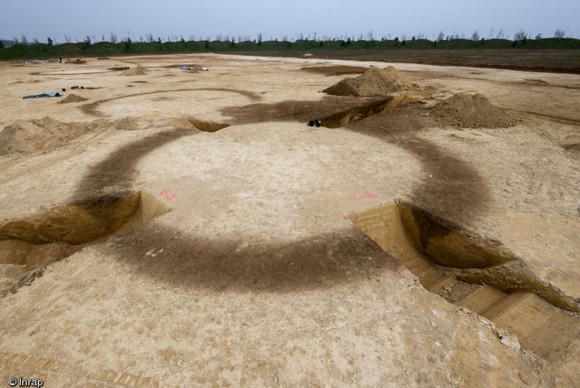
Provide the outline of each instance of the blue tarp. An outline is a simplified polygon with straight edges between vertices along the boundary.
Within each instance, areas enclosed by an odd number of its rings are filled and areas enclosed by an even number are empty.
[[[34,95],[30,95],[22,97],[24,99],[42,98],[49,97],[61,97],[62,95],[58,92],[52,92],[50,93],[45,93]]]

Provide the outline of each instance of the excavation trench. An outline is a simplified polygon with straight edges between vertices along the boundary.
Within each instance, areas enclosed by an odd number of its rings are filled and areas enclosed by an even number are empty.
[[[406,103],[418,102],[433,94],[434,90],[424,89],[397,94],[380,97],[326,96],[317,101],[299,100],[288,100],[270,104],[262,103],[256,103],[243,106],[232,106],[221,108],[221,114],[230,117],[229,122],[235,125],[268,122],[284,122],[293,121],[307,123],[312,120],[320,120],[323,127],[338,128],[394,108]]]
[[[543,357],[552,361],[558,358],[580,334],[579,304],[577,299],[567,296],[555,287],[537,278],[527,267],[523,261],[496,241],[487,240],[466,230],[447,220],[406,202],[398,202],[350,215],[351,220],[358,228],[380,245],[382,249],[397,259],[416,275],[426,289],[443,297],[450,302],[468,309],[492,321],[499,327],[517,335],[521,344]]]
[[[230,126],[230,124],[202,120],[194,117],[186,117],[178,119],[172,121],[171,124],[174,128],[185,129],[197,129],[201,131],[213,133]]]
[[[26,280],[27,273],[42,271],[47,265],[65,258],[88,245],[105,239],[111,236],[126,234],[155,217],[170,211],[167,207],[148,194],[140,192],[129,192],[92,198],[55,207],[47,211],[17,220],[8,221],[0,224],[0,294],[17,291],[21,276]],[[13,285],[16,280],[16,285],[12,289],[6,286]]]
[[[366,118],[397,107],[398,106],[407,103],[416,102],[422,99],[423,95],[408,93],[404,93],[396,96],[389,96],[378,101],[374,101],[363,105],[344,110],[321,119],[321,126],[329,128],[336,128],[343,127]]]

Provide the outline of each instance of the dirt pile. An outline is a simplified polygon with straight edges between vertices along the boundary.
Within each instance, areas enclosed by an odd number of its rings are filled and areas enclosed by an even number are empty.
[[[116,120],[109,124],[108,121],[105,120],[101,126],[107,127],[111,127],[117,130],[126,130],[130,131],[139,129],[139,124],[137,119],[132,117],[127,117],[120,119]]]
[[[0,135],[0,155],[5,155],[15,153],[21,153],[28,154],[40,151],[51,151],[76,138],[94,129],[94,125],[83,123],[63,123],[48,116],[41,119],[35,120],[19,120],[4,128]]]
[[[81,96],[76,95],[74,94],[70,94],[62,100],[57,103],[59,104],[63,104],[79,102],[87,101],[87,99]]]
[[[463,128],[503,128],[515,125],[516,119],[511,116],[502,109],[492,105],[486,97],[480,94],[471,95],[463,93],[458,93],[432,108],[430,115],[442,123],[445,124]]]
[[[123,71],[121,74],[125,76],[135,76],[148,74],[145,68],[140,65],[137,65],[136,67]]]
[[[383,96],[397,92],[410,90],[414,88],[409,80],[393,67],[390,66],[384,69],[371,68],[358,77],[345,79],[330,87],[324,90],[324,92],[331,95],[344,96],[371,97],[378,96]]]

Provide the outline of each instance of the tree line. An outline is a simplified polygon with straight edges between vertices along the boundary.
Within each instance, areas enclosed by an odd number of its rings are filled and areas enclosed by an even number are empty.
[[[560,30],[550,38],[544,38],[539,34],[534,37],[522,30],[514,34],[514,40],[502,39],[503,31],[490,33],[484,38],[477,30],[469,37],[445,34],[441,32],[430,40],[423,34],[394,36],[376,38],[371,32],[365,36],[361,34],[357,37],[350,35],[345,35],[334,37],[299,34],[294,40],[288,37],[264,39],[263,33],[253,37],[247,36],[234,37],[218,35],[212,39],[192,36],[187,39],[180,36],[156,37],[151,34],[134,39],[129,36],[120,39],[114,34],[100,40],[88,36],[74,43],[68,37],[66,43],[57,43],[55,39],[48,37],[44,43],[35,39],[31,43],[23,35],[15,45],[0,41],[0,60],[65,57],[126,55],[183,53],[192,52],[241,52],[245,51],[330,50],[366,49],[370,50],[391,49],[502,49],[515,48],[538,49],[580,49],[580,40],[571,38],[562,38],[566,33]]]
[[[269,41],[295,42],[302,41],[320,41],[324,42],[335,41],[401,41],[430,40],[435,42],[454,40],[471,40],[475,41],[497,39],[511,39],[503,29],[496,31],[492,28],[485,36],[476,29],[469,37],[464,34],[446,34],[441,30],[438,35],[433,34],[429,39],[426,34],[420,33],[413,35],[404,34],[394,37],[390,34],[376,38],[371,30],[366,34],[361,33],[357,35],[347,34],[335,36],[320,36],[316,33],[305,35],[301,33],[293,37],[285,35],[280,39],[271,37]],[[81,41],[77,38],[74,42],[70,35],[64,35],[64,42],[59,42],[53,37],[49,37],[45,40],[49,46],[58,44],[79,43],[89,44],[99,42],[107,42],[115,44],[121,42],[159,43],[176,42],[187,42],[209,41],[239,43],[249,42],[258,43],[263,42],[263,34],[259,33],[256,37],[245,35],[232,36],[219,34],[212,38],[208,36],[204,37],[200,36],[190,35],[187,40],[183,36],[171,35],[163,37],[159,36],[155,37],[151,32],[137,38],[132,38],[130,33],[125,37],[119,39],[117,34],[111,32],[108,36],[102,35],[98,37],[94,36],[87,36]],[[2,48],[18,44],[25,45],[36,45],[42,43],[36,38],[29,40],[24,33],[19,37],[1,40]],[[513,34],[512,41],[519,41],[531,39],[544,39],[541,33],[534,35],[521,29]],[[545,38],[566,38],[566,30],[558,28],[552,35]]]

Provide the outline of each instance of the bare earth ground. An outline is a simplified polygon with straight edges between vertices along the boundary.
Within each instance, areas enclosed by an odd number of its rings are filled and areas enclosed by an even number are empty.
[[[425,64],[449,66],[464,66],[540,72],[550,72],[576,74],[580,74],[580,50],[575,49],[557,50],[543,49],[539,50],[513,49],[479,49],[401,49],[371,50],[367,49],[317,50],[310,52],[315,58],[364,61],[378,61],[396,63],[404,63]],[[244,55],[249,55],[283,57],[301,57],[305,51],[287,50],[285,51],[267,51],[245,52]]]
[[[526,264],[536,278],[577,303],[580,293],[580,168],[579,164],[580,78],[576,75],[404,64],[393,64],[418,86],[436,89],[420,103],[409,104],[337,129],[306,127],[305,122],[354,106],[356,98],[329,97],[319,92],[348,75],[326,75],[300,69],[307,66],[338,65],[386,67],[385,63],[268,58],[216,55],[178,55],[90,60],[84,65],[0,63],[1,129],[19,120],[41,119],[47,116],[63,122],[88,123],[103,120],[83,135],[51,151],[0,156],[0,224],[16,220],[83,199],[129,191],[148,193],[171,209],[130,233],[87,244],[70,256],[46,267],[42,276],[0,298],[0,380],[15,376],[45,379],[47,386],[127,385],[368,386],[573,386],[580,378],[580,340],[573,337],[553,359],[542,356],[504,335],[485,319],[426,290],[412,272],[354,227],[349,215],[400,200],[408,201],[487,239],[498,241]],[[500,129],[460,129],[440,125],[429,116],[430,107],[457,92],[480,93],[519,119],[517,126]],[[22,100],[23,96],[75,85],[86,86],[73,92],[88,100],[58,105],[58,99]],[[185,115],[231,125],[218,132],[204,132],[182,126]],[[141,64],[148,73],[126,77],[108,68]],[[209,72],[184,73],[173,66],[182,64],[208,66]],[[579,329],[577,314],[570,313],[573,333]],[[3,285],[8,289],[17,279],[6,276]]]

